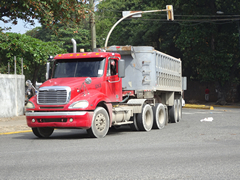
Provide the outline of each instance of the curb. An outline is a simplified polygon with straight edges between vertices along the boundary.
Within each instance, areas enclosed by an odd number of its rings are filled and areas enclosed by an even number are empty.
[[[214,107],[218,107],[229,108],[240,108],[240,106],[236,105],[214,105]]]
[[[212,106],[201,105],[193,104],[184,104],[186,105],[182,107],[184,108],[188,108],[197,109],[205,109],[214,110],[214,107]]]
[[[32,130],[27,130],[23,131],[19,131],[11,132],[0,133],[0,135],[4,135],[15,134],[21,133],[32,132]]]

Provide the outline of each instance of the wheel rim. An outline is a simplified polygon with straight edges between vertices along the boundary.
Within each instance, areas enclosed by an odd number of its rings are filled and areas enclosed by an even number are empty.
[[[180,98],[178,101],[178,114],[179,112],[178,117],[178,123],[182,118],[182,102]]]
[[[164,113],[162,109],[160,109],[159,111],[158,118],[159,116],[159,120],[158,120],[160,124],[163,124],[165,121],[165,117]]]
[[[175,122],[177,122],[179,112],[178,114],[178,104],[176,100],[174,102],[174,112],[175,118]]]
[[[151,121],[152,117],[150,111],[148,110],[145,114],[145,121],[147,126],[150,126],[152,121],[152,119]]]
[[[95,121],[95,126],[98,131],[101,132],[105,129],[106,125],[106,120],[105,116],[101,113],[97,115]]]

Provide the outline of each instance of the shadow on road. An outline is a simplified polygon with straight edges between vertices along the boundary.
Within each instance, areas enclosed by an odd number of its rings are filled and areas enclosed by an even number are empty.
[[[13,139],[19,139],[34,140],[32,139],[39,140],[44,140],[55,139],[53,140],[60,139],[58,140],[67,139],[94,139],[96,138],[92,138],[88,135],[86,130],[82,129],[55,129],[52,135],[48,138],[39,138],[35,136],[32,132],[24,133],[20,133],[16,136],[13,137]],[[128,132],[138,132],[136,131],[131,130],[129,126],[122,126],[120,127],[112,127],[110,128],[108,133],[107,136],[117,136],[123,133]]]

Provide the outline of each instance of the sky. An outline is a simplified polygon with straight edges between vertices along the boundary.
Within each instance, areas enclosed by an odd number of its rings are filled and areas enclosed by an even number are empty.
[[[6,31],[2,31],[5,32],[10,32],[23,34],[27,32],[26,31],[30,30],[36,27],[41,26],[38,22],[39,21],[35,20],[35,26],[31,26],[29,22],[28,25],[26,22],[20,19],[18,19],[18,24],[16,25],[14,25],[10,23],[5,23],[1,21],[0,22],[0,27],[4,28],[5,27],[10,27],[13,29]]]
[[[35,22],[35,26],[31,26],[29,22],[29,24],[26,24],[26,22],[20,19],[18,19],[18,24],[16,25],[14,25],[10,23],[2,23],[4,22],[0,21],[0,27],[4,28],[5,27],[10,27],[13,29],[6,31],[2,31],[5,32],[10,32],[23,34],[27,32],[29,30],[33,29],[33,28],[41,26],[41,23],[40,25],[36,19]],[[95,6],[100,2],[103,0],[95,0]]]

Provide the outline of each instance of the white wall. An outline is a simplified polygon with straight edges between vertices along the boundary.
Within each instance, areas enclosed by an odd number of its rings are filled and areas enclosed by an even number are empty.
[[[23,75],[16,75],[0,74],[0,117],[12,117],[22,115],[24,114],[25,91],[25,76]]]

